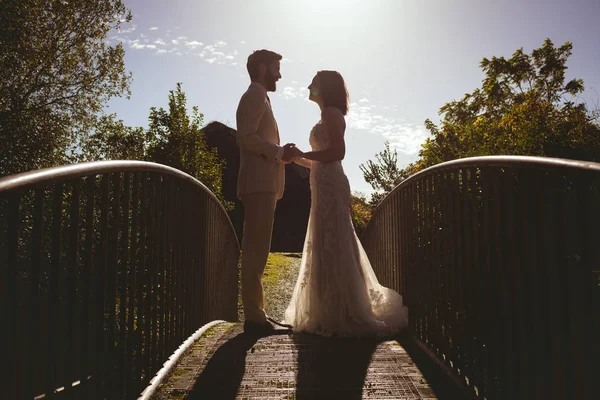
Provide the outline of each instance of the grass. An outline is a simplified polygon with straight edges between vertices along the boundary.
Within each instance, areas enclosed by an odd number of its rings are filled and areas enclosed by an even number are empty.
[[[277,320],[283,319],[283,315],[291,297],[298,273],[300,265],[301,257],[301,253],[270,253],[268,258],[263,277],[263,286],[265,302],[265,310],[268,315]],[[238,311],[239,319],[243,321],[243,314],[240,294],[238,300]]]

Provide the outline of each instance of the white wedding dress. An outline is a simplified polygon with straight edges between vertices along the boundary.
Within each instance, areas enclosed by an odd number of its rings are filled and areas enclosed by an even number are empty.
[[[396,292],[380,285],[358,238],[355,233],[350,214],[350,186],[340,161],[328,163],[314,162],[308,164],[304,160],[300,164],[310,166],[311,208],[299,275],[290,303],[285,313],[285,322],[293,326],[294,331],[314,333],[327,336],[387,336],[398,332],[408,325],[408,310],[403,305],[402,296]],[[313,128],[310,134],[310,143],[313,150],[325,150],[328,145],[328,137],[323,125],[320,121]]]

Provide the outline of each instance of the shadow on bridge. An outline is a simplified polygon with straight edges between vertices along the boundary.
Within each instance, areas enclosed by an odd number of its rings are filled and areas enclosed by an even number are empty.
[[[363,389],[368,390],[365,386],[365,378],[378,342],[373,340],[365,339],[319,337],[315,335],[295,335],[293,340],[298,352],[297,365],[296,400],[341,398],[354,400],[363,399]]]
[[[191,400],[197,400],[209,398],[230,399],[235,399],[246,370],[246,355],[251,350],[258,340],[258,336],[246,334],[242,332],[221,345],[211,357],[204,370],[198,378],[191,392],[187,398]]]
[[[395,339],[381,340],[357,338],[324,337],[308,334],[286,334],[258,338],[242,333],[240,324],[223,324],[205,339],[200,339],[195,348],[184,356],[176,370],[162,386],[156,399],[165,399],[180,395],[187,400],[204,398],[227,400],[251,398],[314,399],[399,399],[468,398],[468,390],[457,381],[449,379],[449,371],[432,362],[428,356],[414,342],[408,334]]]
[[[295,377],[290,376],[295,382],[287,382],[286,389],[295,389],[295,399],[299,400],[320,398],[327,399],[334,398],[361,399],[366,374],[378,342],[369,340],[330,338],[326,338],[309,335],[290,335],[293,351],[296,355]],[[211,357],[203,371],[199,376],[187,399],[194,400],[213,398],[231,400],[249,395],[267,396],[271,392],[277,392],[277,384],[265,389],[265,370],[260,368],[269,367],[281,369],[283,365],[288,366],[289,360],[285,351],[266,360],[257,360],[258,364],[246,361],[246,353],[252,352],[258,338],[244,333],[239,333],[219,347]],[[262,392],[257,390],[257,386],[262,386]],[[282,374],[277,374],[281,383]]]

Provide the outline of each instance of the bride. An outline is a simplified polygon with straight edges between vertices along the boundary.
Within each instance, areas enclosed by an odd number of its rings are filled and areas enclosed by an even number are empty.
[[[313,151],[303,152],[294,147],[295,162],[311,169],[310,182],[312,203],[300,270],[291,301],[285,313],[285,322],[293,327],[295,331],[314,333],[329,336],[387,336],[398,332],[408,325],[408,310],[403,305],[402,297],[396,292],[380,285],[352,225],[350,213],[350,186],[341,163],[345,154],[344,134],[346,126],[344,117],[348,110],[348,93],[342,76],[337,71],[319,71],[308,88],[310,92],[309,99],[318,104],[321,110],[321,120],[311,129],[309,141]]]

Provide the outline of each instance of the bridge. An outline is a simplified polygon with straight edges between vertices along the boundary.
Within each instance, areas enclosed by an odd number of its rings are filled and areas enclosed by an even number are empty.
[[[319,338],[312,335],[276,335],[253,342],[244,337],[237,319],[240,246],[226,212],[213,194],[194,178],[170,167],[138,161],[110,161],[86,163],[29,172],[0,179],[1,344],[6,371],[1,375],[2,399],[115,399],[160,398],[160,384],[179,365],[200,370],[191,383],[210,394],[200,398],[318,398],[374,398],[585,399],[598,397],[600,314],[600,164],[570,160],[513,156],[492,156],[455,160],[419,172],[397,186],[377,207],[361,239],[381,283],[401,293],[409,309],[410,329],[385,343],[364,339]],[[268,390],[242,383],[256,367],[277,381]],[[284,387],[276,379],[283,376],[293,385]],[[375,387],[370,379],[380,371]]]

